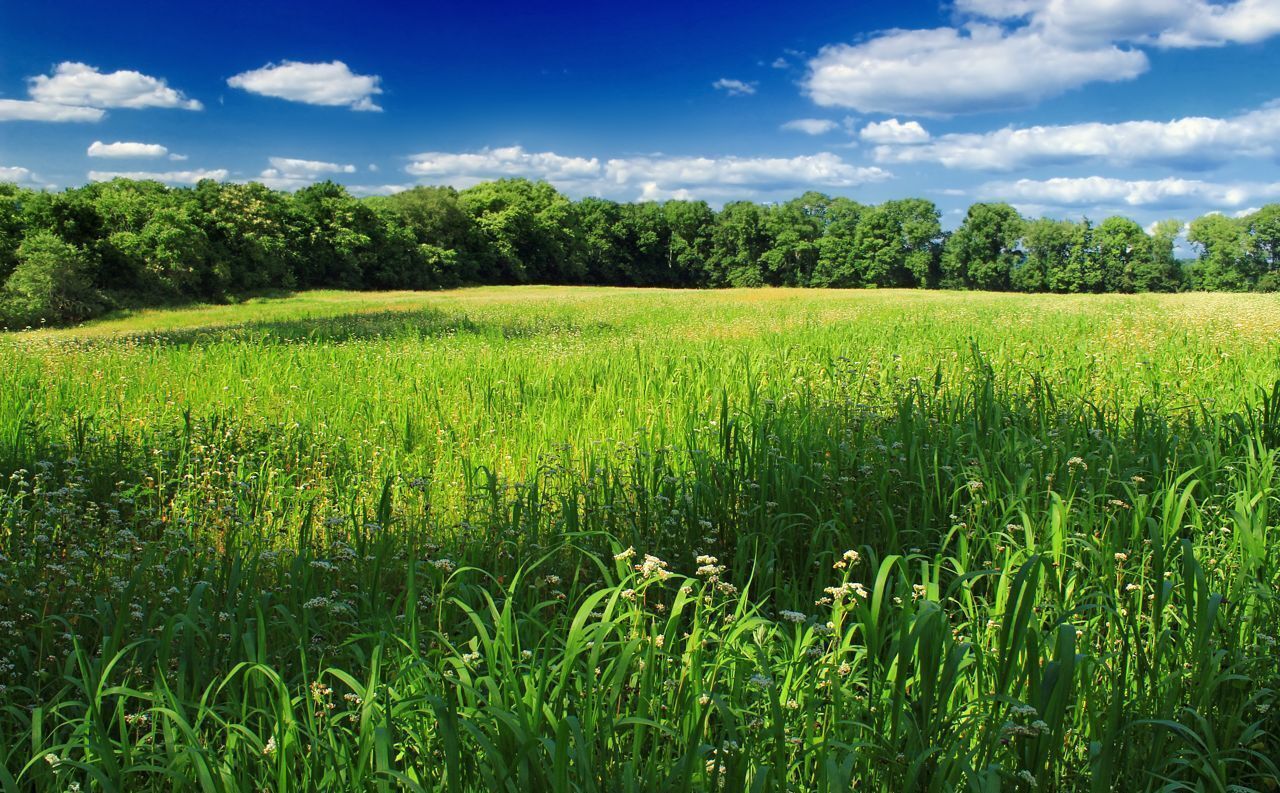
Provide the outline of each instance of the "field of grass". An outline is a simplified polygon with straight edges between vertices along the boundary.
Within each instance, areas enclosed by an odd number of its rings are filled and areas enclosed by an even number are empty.
[[[79,327],[0,336],[0,790],[889,791],[1280,790],[1280,298],[1264,295],[1029,296],[915,291],[685,291],[526,287],[431,293],[313,293],[228,306],[145,312]]]

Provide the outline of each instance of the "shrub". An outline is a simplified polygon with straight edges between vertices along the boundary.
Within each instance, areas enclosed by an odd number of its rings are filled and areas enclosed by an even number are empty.
[[[90,280],[90,263],[82,250],[48,231],[38,231],[26,236],[17,252],[18,264],[5,283],[0,302],[0,319],[9,326],[75,322],[89,318],[102,311],[103,303]]]

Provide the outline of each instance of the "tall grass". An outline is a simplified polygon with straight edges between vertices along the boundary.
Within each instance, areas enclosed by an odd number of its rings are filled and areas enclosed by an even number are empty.
[[[385,305],[334,295],[257,305],[241,325],[187,311],[64,332],[15,335],[0,341],[0,538],[0,753],[4,790],[944,790],[1276,790],[1280,753],[1280,536],[1276,521],[1280,476],[1280,302],[1263,296],[1045,298],[948,294],[475,290]]]

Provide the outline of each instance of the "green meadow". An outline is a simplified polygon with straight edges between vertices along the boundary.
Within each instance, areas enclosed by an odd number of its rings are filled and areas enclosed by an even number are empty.
[[[1263,294],[1028,295],[897,290],[657,290],[580,287],[490,287],[440,292],[315,292],[223,305],[123,313],[76,327],[0,335],[0,790],[830,791],[1275,791],[1280,778],[1280,297]]]

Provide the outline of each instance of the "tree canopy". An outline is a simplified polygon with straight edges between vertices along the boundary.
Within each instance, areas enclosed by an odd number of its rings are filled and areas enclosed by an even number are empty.
[[[1236,219],[1213,213],[1194,220],[1186,230],[1198,258],[1181,263],[1174,254],[1183,223],[1169,220],[1145,230],[1127,217],[1074,221],[1024,218],[1008,203],[974,203],[957,229],[944,234],[938,208],[927,199],[910,198],[869,205],[812,191],[785,203],[730,202],[717,212],[701,200],[624,204],[597,197],[572,201],[548,183],[509,178],[462,189],[420,186],[388,196],[358,198],[333,182],[321,182],[289,194],[258,184],[203,182],[188,188],[171,188],[157,182],[118,179],[52,193],[0,184],[0,327],[79,321],[115,306],[220,299],[261,290],[328,287],[355,289],[430,289],[472,284],[586,284],[679,287],[781,286],[804,287],[904,287],[1069,292],[1280,289],[1280,203]]]

